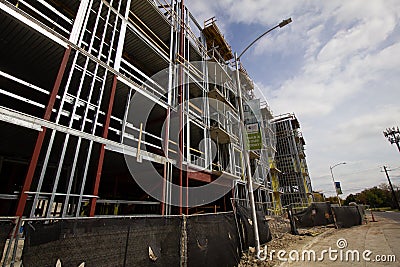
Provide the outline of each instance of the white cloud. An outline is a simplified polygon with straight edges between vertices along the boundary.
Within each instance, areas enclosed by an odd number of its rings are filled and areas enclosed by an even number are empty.
[[[371,110],[367,113],[364,113],[345,121],[337,127],[336,135],[340,142],[346,145],[353,143],[358,140],[363,139],[367,141],[375,137],[377,133],[381,133],[384,129],[391,125],[396,123],[400,117],[400,106],[377,106],[377,110]]]
[[[400,125],[399,91],[400,77],[400,0],[375,0],[329,1],[299,1],[245,0],[241,1],[223,0],[221,1],[193,1],[194,14],[200,13],[204,17],[216,16],[223,28],[233,32],[224,32],[227,36],[234,34],[246,37],[253,36],[253,32],[235,32],[231,24],[258,25],[260,33],[288,17],[293,17],[293,23],[260,40],[246,55],[246,65],[250,65],[263,57],[273,58],[275,62],[264,62],[273,70],[279,65],[291,68],[291,62],[297,63],[297,67],[282,80],[273,84],[264,73],[250,73],[265,95],[274,113],[295,112],[303,127],[304,136],[306,140],[308,160],[311,177],[316,188],[330,190],[329,166],[337,162],[345,160],[351,163],[334,171],[342,175],[343,187],[346,193],[353,192],[355,187],[372,186],[386,181],[377,168],[384,164],[398,165],[399,153],[383,138],[382,131],[387,127]],[[358,170],[377,170],[353,174]]]

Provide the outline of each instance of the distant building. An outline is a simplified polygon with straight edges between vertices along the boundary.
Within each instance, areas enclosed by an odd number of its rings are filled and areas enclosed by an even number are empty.
[[[279,173],[279,186],[283,189],[283,193],[281,196],[282,205],[285,206],[291,204],[295,207],[303,207],[308,205],[312,200],[312,188],[307,166],[305,152],[305,142],[300,130],[300,125],[295,115],[293,114],[285,114],[274,117],[271,123],[275,125],[276,132],[277,146],[276,160],[278,169],[282,172]]]

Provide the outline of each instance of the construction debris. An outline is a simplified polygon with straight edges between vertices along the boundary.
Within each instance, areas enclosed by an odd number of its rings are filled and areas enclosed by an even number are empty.
[[[267,243],[267,252],[269,251],[276,250],[274,251],[284,250],[288,251],[294,249],[299,248],[303,246],[317,236],[324,233],[328,234],[327,230],[328,231],[333,229],[332,227],[320,226],[307,229],[299,229],[300,235],[293,235],[289,233],[290,229],[289,222],[288,220],[280,217],[273,217],[275,218],[270,218],[269,223],[273,238],[270,242]],[[238,266],[241,267],[269,267],[276,266],[281,263],[276,257],[276,256],[271,260],[267,254],[267,259],[263,260],[258,259],[254,248],[250,248],[247,252],[243,254],[240,262]],[[266,249],[263,245],[263,249]]]

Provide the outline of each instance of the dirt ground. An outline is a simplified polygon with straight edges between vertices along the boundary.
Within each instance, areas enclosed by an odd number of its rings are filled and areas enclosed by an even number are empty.
[[[285,267],[288,266],[341,266],[363,266],[367,267],[372,266],[400,266],[399,262],[400,256],[400,222],[382,217],[378,214],[374,215],[378,222],[373,222],[369,214],[367,219],[368,223],[350,228],[336,229],[332,226],[322,227],[316,227],[308,229],[300,229],[299,232],[303,235],[295,236],[290,234],[284,226],[285,221],[276,222],[272,221],[270,224],[273,235],[273,240],[268,243],[268,253],[273,250],[284,250],[288,252],[295,250],[300,252],[306,250],[312,250],[317,252],[318,254],[322,251],[331,248],[344,253],[350,250],[356,250],[362,252],[369,249],[372,253],[370,262],[362,259],[355,261],[347,261],[338,259],[334,261],[330,260],[326,253],[323,260],[319,261],[293,261],[289,259],[286,261],[279,261],[276,256],[272,262],[270,259],[262,260],[256,259],[255,248],[250,248],[249,252],[244,254],[239,265],[240,267],[277,266]],[[376,255],[381,256],[395,256],[395,262],[378,262],[375,257]],[[344,248],[340,248],[338,244],[339,240],[343,240],[347,243]],[[273,223],[282,225],[276,228]]]
[[[272,240],[266,244],[269,251],[275,250],[276,252],[283,249],[289,251],[293,249],[297,249],[302,247],[311,242],[318,236],[327,236],[333,233],[335,229],[333,225],[325,226],[314,227],[309,229],[298,229],[300,235],[294,235],[290,234],[290,229],[289,220],[279,217],[270,217],[269,220],[269,225],[272,235]],[[238,267],[267,267],[278,266],[281,262],[275,258],[276,259],[270,260],[260,260],[256,257],[255,248],[250,248],[248,252],[243,255]]]

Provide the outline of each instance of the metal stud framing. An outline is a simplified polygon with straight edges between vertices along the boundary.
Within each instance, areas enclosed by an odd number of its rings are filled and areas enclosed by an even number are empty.
[[[52,90],[47,90],[17,75],[13,76],[6,71],[0,72],[2,77],[34,91],[35,98],[30,99],[4,87],[0,93],[17,101],[46,111],[43,119],[36,118],[36,114],[27,114],[17,108],[0,107],[0,119],[21,126],[40,131],[35,146],[18,204],[17,216],[23,215],[28,197],[32,200],[28,217],[58,217],[81,216],[84,204],[90,201],[90,211],[84,215],[94,216],[98,197],[106,151],[121,153],[127,151],[136,156],[138,149],[143,150],[136,145],[140,139],[143,146],[161,150],[162,146],[152,143],[148,139],[164,142],[165,155],[142,151],[143,159],[163,164],[163,202],[160,211],[164,216],[175,212],[170,205],[164,204],[173,198],[171,183],[177,183],[185,187],[189,185],[189,178],[185,171],[187,166],[206,168],[207,173],[220,174],[224,171],[238,180],[243,179],[244,173],[240,132],[234,75],[230,70],[229,63],[221,59],[215,47],[208,47],[202,28],[184,5],[183,0],[140,0],[84,0],[72,7],[74,19],[70,19],[71,14],[56,7],[52,1],[40,0],[33,5],[21,0],[21,7],[11,7],[8,1],[1,0],[0,8],[16,20],[29,24],[31,30],[66,49]],[[158,136],[127,120],[131,97],[136,93],[140,93],[164,109],[167,115],[165,131]],[[268,172],[268,155],[263,149],[260,153],[259,166],[256,170],[262,189],[256,193],[259,202],[265,201],[264,191],[268,188],[265,178]],[[179,112],[182,133],[176,141],[170,130],[169,115]],[[168,72],[167,89],[152,79],[152,75],[161,70],[163,65]],[[190,214],[189,208],[183,208],[189,201],[188,189],[179,191],[180,204],[179,213]],[[56,23],[40,10],[39,5],[60,18]],[[208,143],[203,147],[193,147],[202,139],[208,140],[213,139],[217,148]],[[190,99],[194,89],[203,100],[197,102]],[[39,101],[43,95],[49,95],[50,99],[46,105]],[[123,111],[113,105],[115,99],[124,105]],[[180,169],[178,178],[172,163],[176,161]],[[149,58],[156,62],[147,61],[141,53],[145,48]],[[212,131],[225,132],[230,141],[223,140],[222,135]],[[198,137],[190,136],[194,128],[198,131]],[[180,149],[181,159],[176,153]],[[191,30],[199,30],[197,35]],[[138,138],[139,131],[143,138]],[[193,137],[197,139],[191,144]],[[199,62],[194,63],[195,57]]]
[[[279,184],[283,190],[282,201],[282,205],[285,206],[290,204],[300,209],[307,206],[309,202],[309,193],[311,193],[311,188],[306,185],[305,180],[309,179],[306,169],[307,167],[305,161],[301,159],[304,149],[302,141],[302,137],[298,127],[300,127],[296,117],[292,114],[285,114],[275,118],[272,123],[276,126],[277,150],[276,156],[277,166],[281,172],[279,175]]]

